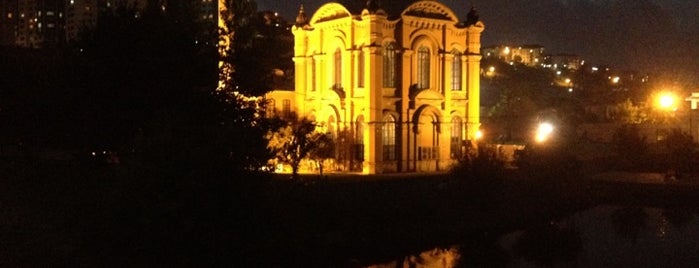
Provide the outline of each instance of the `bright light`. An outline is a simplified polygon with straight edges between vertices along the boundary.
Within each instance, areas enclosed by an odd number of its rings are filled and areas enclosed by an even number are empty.
[[[475,134],[475,137],[474,137],[476,140],[480,140],[483,136],[483,132],[481,130],[477,130]]]
[[[674,94],[666,92],[662,93],[658,96],[658,98],[657,103],[659,108],[665,110],[675,110],[677,109],[676,102],[676,98]]]
[[[545,122],[541,123],[540,123],[537,129],[536,134],[536,141],[540,143],[545,141],[548,140],[553,132],[554,128],[552,124]]]
[[[490,77],[492,78],[495,74],[495,68],[494,66],[490,66],[486,72],[486,76]]]

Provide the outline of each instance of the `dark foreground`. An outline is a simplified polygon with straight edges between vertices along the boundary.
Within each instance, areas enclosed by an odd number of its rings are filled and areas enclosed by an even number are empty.
[[[498,252],[491,250],[493,238],[509,231],[549,221],[601,203],[615,203],[663,206],[697,206],[696,189],[691,186],[664,187],[659,185],[615,184],[592,182],[581,179],[540,180],[517,176],[498,183],[484,185],[453,178],[448,174],[421,176],[393,177],[387,180],[362,176],[358,181],[339,179],[312,180],[314,176],[302,182],[292,182],[271,177],[240,176],[232,178],[210,173],[181,169],[170,172],[126,166],[89,168],[75,164],[4,160],[0,180],[0,267],[352,267],[367,266],[441,246],[460,244],[474,265],[492,266],[498,263]]]

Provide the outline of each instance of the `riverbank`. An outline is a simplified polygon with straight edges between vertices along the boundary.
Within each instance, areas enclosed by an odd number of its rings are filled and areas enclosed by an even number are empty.
[[[0,267],[66,266],[113,267],[217,267],[222,266],[255,267],[352,267],[377,263],[437,247],[468,242],[473,249],[486,248],[501,233],[559,218],[599,203],[615,200],[650,200],[634,193],[656,194],[650,189],[629,190],[634,184],[623,186],[574,178],[545,180],[514,176],[499,183],[488,184],[456,178],[447,173],[424,175],[393,175],[389,180],[365,175],[355,181],[348,175],[306,178],[298,182],[267,176],[237,174],[233,176],[212,173],[172,171],[168,172],[131,166],[87,167],[69,163],[6,161],[0,163],[0,208],[4,212],[0,221],[1,255]],[[476,251],[473,259],[488,258],[499,253]],[[692,200],[691,191],[678,195],[672,200]],[[655,200],[686,189],[678,186]]]

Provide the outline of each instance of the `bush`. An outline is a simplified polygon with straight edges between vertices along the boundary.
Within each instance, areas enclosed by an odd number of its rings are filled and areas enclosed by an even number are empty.
[[[542,145],[536,144],[526,145],[526,147],[516,155],[516,163],[520,170],[527,174],[529,177],[537,179],[554,179],[558,180],[578,177],[580,168],[580,162],[568,147],[561,144],[546,144]]]
[[[492,146],[482,145],[478,147],[476,152],[466,154],[452,169],[452,175],[464,188],[468,195],[480,200],[489,201],[497,197],[497,194],[502,191],[505,174],[504,161],[498,157],[497,150]]]

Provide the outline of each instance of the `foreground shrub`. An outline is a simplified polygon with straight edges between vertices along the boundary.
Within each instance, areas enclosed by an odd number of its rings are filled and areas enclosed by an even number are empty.
[[[452,175],[457,182],[462,186],[468,195],[480,200],[486,201],[493,201],[503,189],[503,183],[505,176],[505,163],[498,155],[497,151],[493,146],[485,145],[480,145],[476,151],[465,155],[452,169]]]

